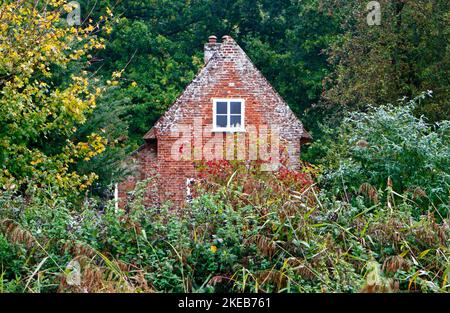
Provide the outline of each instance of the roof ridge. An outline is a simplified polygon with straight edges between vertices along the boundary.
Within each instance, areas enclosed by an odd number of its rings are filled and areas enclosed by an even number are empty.
[[[303,133],[301,137],[311,137],[304,128],[303,124],[295,114],[284,99],[256,66],[250,58],[234,39],[228,35],[222,36],[222,43],[213,43],[219,45],[217,49],[211,55],[203,67],[201,67],[190,83],[185,88],[172,104],[167,109],[161,117],[157,120],[153,126],[143,137],[145,139],[149,139],[156,138],[158,132],[165,131],[164,120],[173,116],[176,120],[177,111],[180,110],[182,103],[181,98],[189,92],[192,92],[192,87],[199,79],[208,74],[209,69],[219,62],[219,59],[227,59],[228,56],[234,61],[248,63],[257,76],[271,91],[281,105],[287,108],[280,109],[287,113],[288,119],[295,119],[300,125]],[[233,57],[234,55],[237,59]]]

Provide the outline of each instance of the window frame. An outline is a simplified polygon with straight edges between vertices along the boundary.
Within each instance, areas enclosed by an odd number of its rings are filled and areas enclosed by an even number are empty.
[[[245,132],[245,99],[241,98],[213,98],[213,127],[212,132]],[[216,122],[217,112],[217,102],[227,102],[227,127],[218,127]],[[240,112],[241,119],[241,123],[240,127],[231,127],[230,123],[231,115],[239,115],[237,114],[231,114],[231,102],[241,102],[241,114]],[[220,114],[224,116],[226,114]]]

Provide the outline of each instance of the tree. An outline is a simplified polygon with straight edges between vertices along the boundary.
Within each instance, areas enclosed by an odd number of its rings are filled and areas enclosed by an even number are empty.
[[[450,123],[446,120],[433,125],[426,122],[424,118],[418,118],[414,116],[413,111],[427,97],[423,94],[401,106],[387,105],[369,108],[368,112],[353,112],[348,114],[339,128],[328,131],[329,136],[313,144],[313,148],[321,150],[323,154],[322,162],[327,169],[322,181],[325,186],[331,187],[335,193],[346,197],[346,193],[354,194],[369,190],[374,194],[379,190],[384,191],[388,186],[399,193],[412,193],[416,201],[422,201],[422,209],[426,209],[426,205],[432,203],[441,208],[442,216],[446,216],[448,209],[448,202],[450,182],[450,151],[449,147]]]
[[[366,104],[381,105],[387,102],[394,103],[405,96],[411,99],[424,91],[432,90],[434,96],[415,109],[417,114],[424,114],[435,121],[449,118],[450,108],[448,102],[449,84],[448,11],[448,0],[412,0],[408,1],[398,0],[380,0],[381,25],[368,25],[366,18],[368,14],[366,8],[367,2],[335,0],[326,4],[329,10],[341,20],[344,32],[330,48],[329,52],[330,62],[336,65],[336,70],[329,78],[325,98],[332,104],[340,104],[351,110],[365,109]]]
[[[313,103],[318,101],[322,92],[322,80],[331,72],[326,56],[323,52],[333,40],[339,26],[331,15],[321,7],[318,0],[297,1],[241,0],[234,1],[214,0],[196,0],[192,1],[174,0],[140,1],[127,0],[117,3],[114,9],[115,14],[120,17],[110,34],[102,33],[107,42],[106,49],[99,53],[91,69],[101,75],[109,76],[112,72],[125,69],[119,83],[121,91],[116,93],[118,101],[121,97],[129,99],[128,111],[130,115],[129,144],[135,147],[142,143],[142,136],[166,110],[192,79],[203,63],[203,46],[209,36],[214,34],[220,38],[224,35],[231,35],[245,49],[256,65],[286,100],[298,116]],[[104,10],[103,4],[92,7],[91,2],[84,1],[82,5],[87,13],[93,12],[91,16],[101,15]],[[138,88],[128,88],[133,83],[137,83]]]
[[[74,9],[59,0],[53,0],[44,5],[38,1],[9,1],[0,7],[0,185],[7,189],[50,186],[73,192],[84,189],[92,182],[96,175],[92,173],[81,175],[72,168],[77,159],[88,160],[104,150],[105,140],[96,133],[87,134],[86,141],[75,141],[73,135],[79,125],[86,121],[86,114],[95,107],[97,97],[101,92],[101,88],[95,86],[95,81],[88,78],[88,72],[83,70],[91,57],[88,52],[93,49],[100,49],[104,47],[103,40],[94,36],[100,25],[68,26],[62,18],[62,14]]]

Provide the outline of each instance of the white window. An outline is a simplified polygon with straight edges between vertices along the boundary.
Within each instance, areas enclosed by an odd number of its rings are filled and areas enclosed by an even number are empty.
[[[213,99],[213,131],[234,132],[238,132],[245,131],[244,123],[245,111],[245,99]]]

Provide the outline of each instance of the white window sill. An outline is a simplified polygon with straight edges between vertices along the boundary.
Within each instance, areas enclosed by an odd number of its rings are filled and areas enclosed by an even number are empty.
[[[231,133],[246,132],[245,128],[214,128],[213,127],[212,132],[224,132]]]

